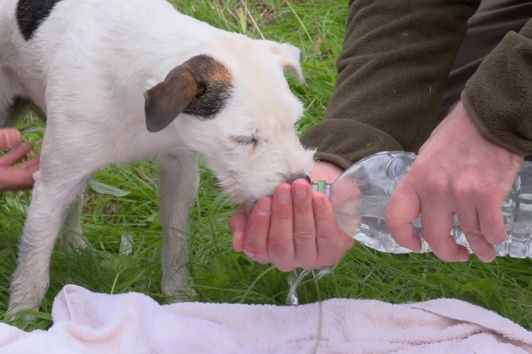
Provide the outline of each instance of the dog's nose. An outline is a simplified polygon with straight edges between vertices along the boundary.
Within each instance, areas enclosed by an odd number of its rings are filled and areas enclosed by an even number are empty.
[[[295,173],[285,176],[285,179],[286,183],[292,184],[295,180],[300,179],[304,179],[311,183],[311,180],[309,176],[304,173]]]

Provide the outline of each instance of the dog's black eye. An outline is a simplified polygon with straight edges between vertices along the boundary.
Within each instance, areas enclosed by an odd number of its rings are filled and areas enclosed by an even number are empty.
[[[252,145],[250,144],[256,145],[258,142],[255,136],[238,136],[237,137],[233,137],[233,139],[236,143],[244,145]]]

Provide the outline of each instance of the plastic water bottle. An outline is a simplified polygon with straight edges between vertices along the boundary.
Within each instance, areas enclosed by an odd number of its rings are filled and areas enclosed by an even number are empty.
[[[412,251],[398,245],[391,236],[384,219],[384,213],[388,200],[407,172],[416,158],[416,154],[405,152],[382,152],[370,156],[360,161],[348,169],[332,184],[327,184],[323,182],[314,183],[313,188],[328,195],[339,224],[345,232],[361,243],[376,250],[389,253],[407,253]],[[525,162],[520,171],[511,191],[503,205],[502,210],[507,231],[507,240],[496,246],[496,252],[498,256],[509,256],[513,258],[532,258],[532,163]],[[472,253],[465,236],[461,231],[457,217],[455,217],[451,235],[457,243],[464,246]],[[419,217],[412,223],[418,235],[421,228]],[[431,252],[428,244],[422,239],[422,252]]]
[[[382,152],[370,156],[349,167],[332,185],[323,182],[313,183],[313,189],[329,196],[338,223],[346,233],[362,244],[376,250],[388,253],[408,253],[412,250],[399,246],[391,237],[384,219],[384,212],[390,197],[410,168],[417,154],[405,152]],[[508,196],[503,204],[502,211],[507,231],[507,240],[495,247],[497,256],[509,256],[513,258],[532,258],[532,163],[524,162]],[[288,279],[289,291],[285,302],[290,305],[298,305],[297,288],[310,271],[305,270],[290,272]],[[461,231],[458,219],[455,216],[451,233],[456,242],[471,251],[465,236]],[[324,267],[314,275],[317,280],[331,272],[333,267]],[[422,227],[418,217],[413,223],[414,229],[419,234]],[[422,239],[422,252],[431,252],[428,244]]]

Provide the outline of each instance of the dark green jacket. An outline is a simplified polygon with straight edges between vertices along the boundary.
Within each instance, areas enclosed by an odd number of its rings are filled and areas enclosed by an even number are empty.
[[[366,156],[379,151],[390,150],[417,151],[440,121],[440,109],[441,95],[460,44],[465,34],[467,20],[478,9],[479,1],[455,0],[352,0],[343,53],[338,62],[338,82],[324,120],[306,132],[302,139],[305,146],[318,148],[317,158],[335,163],[344,168]],[[513,151],[526,155],[532,152],[532,22],[529,21],[520,33],[509,32],[466,84],[462,97],[465,107],[484,135],[490,140]]]

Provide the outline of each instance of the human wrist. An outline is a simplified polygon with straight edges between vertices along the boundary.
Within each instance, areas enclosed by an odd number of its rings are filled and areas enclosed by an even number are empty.
[[[313,182],[323,180],[328,183],[332,183],[342,174],[344,170],[339,166],[333,163],[327,161],[323,161],[317,160],[313,166],[309,174],[310,177]]]

